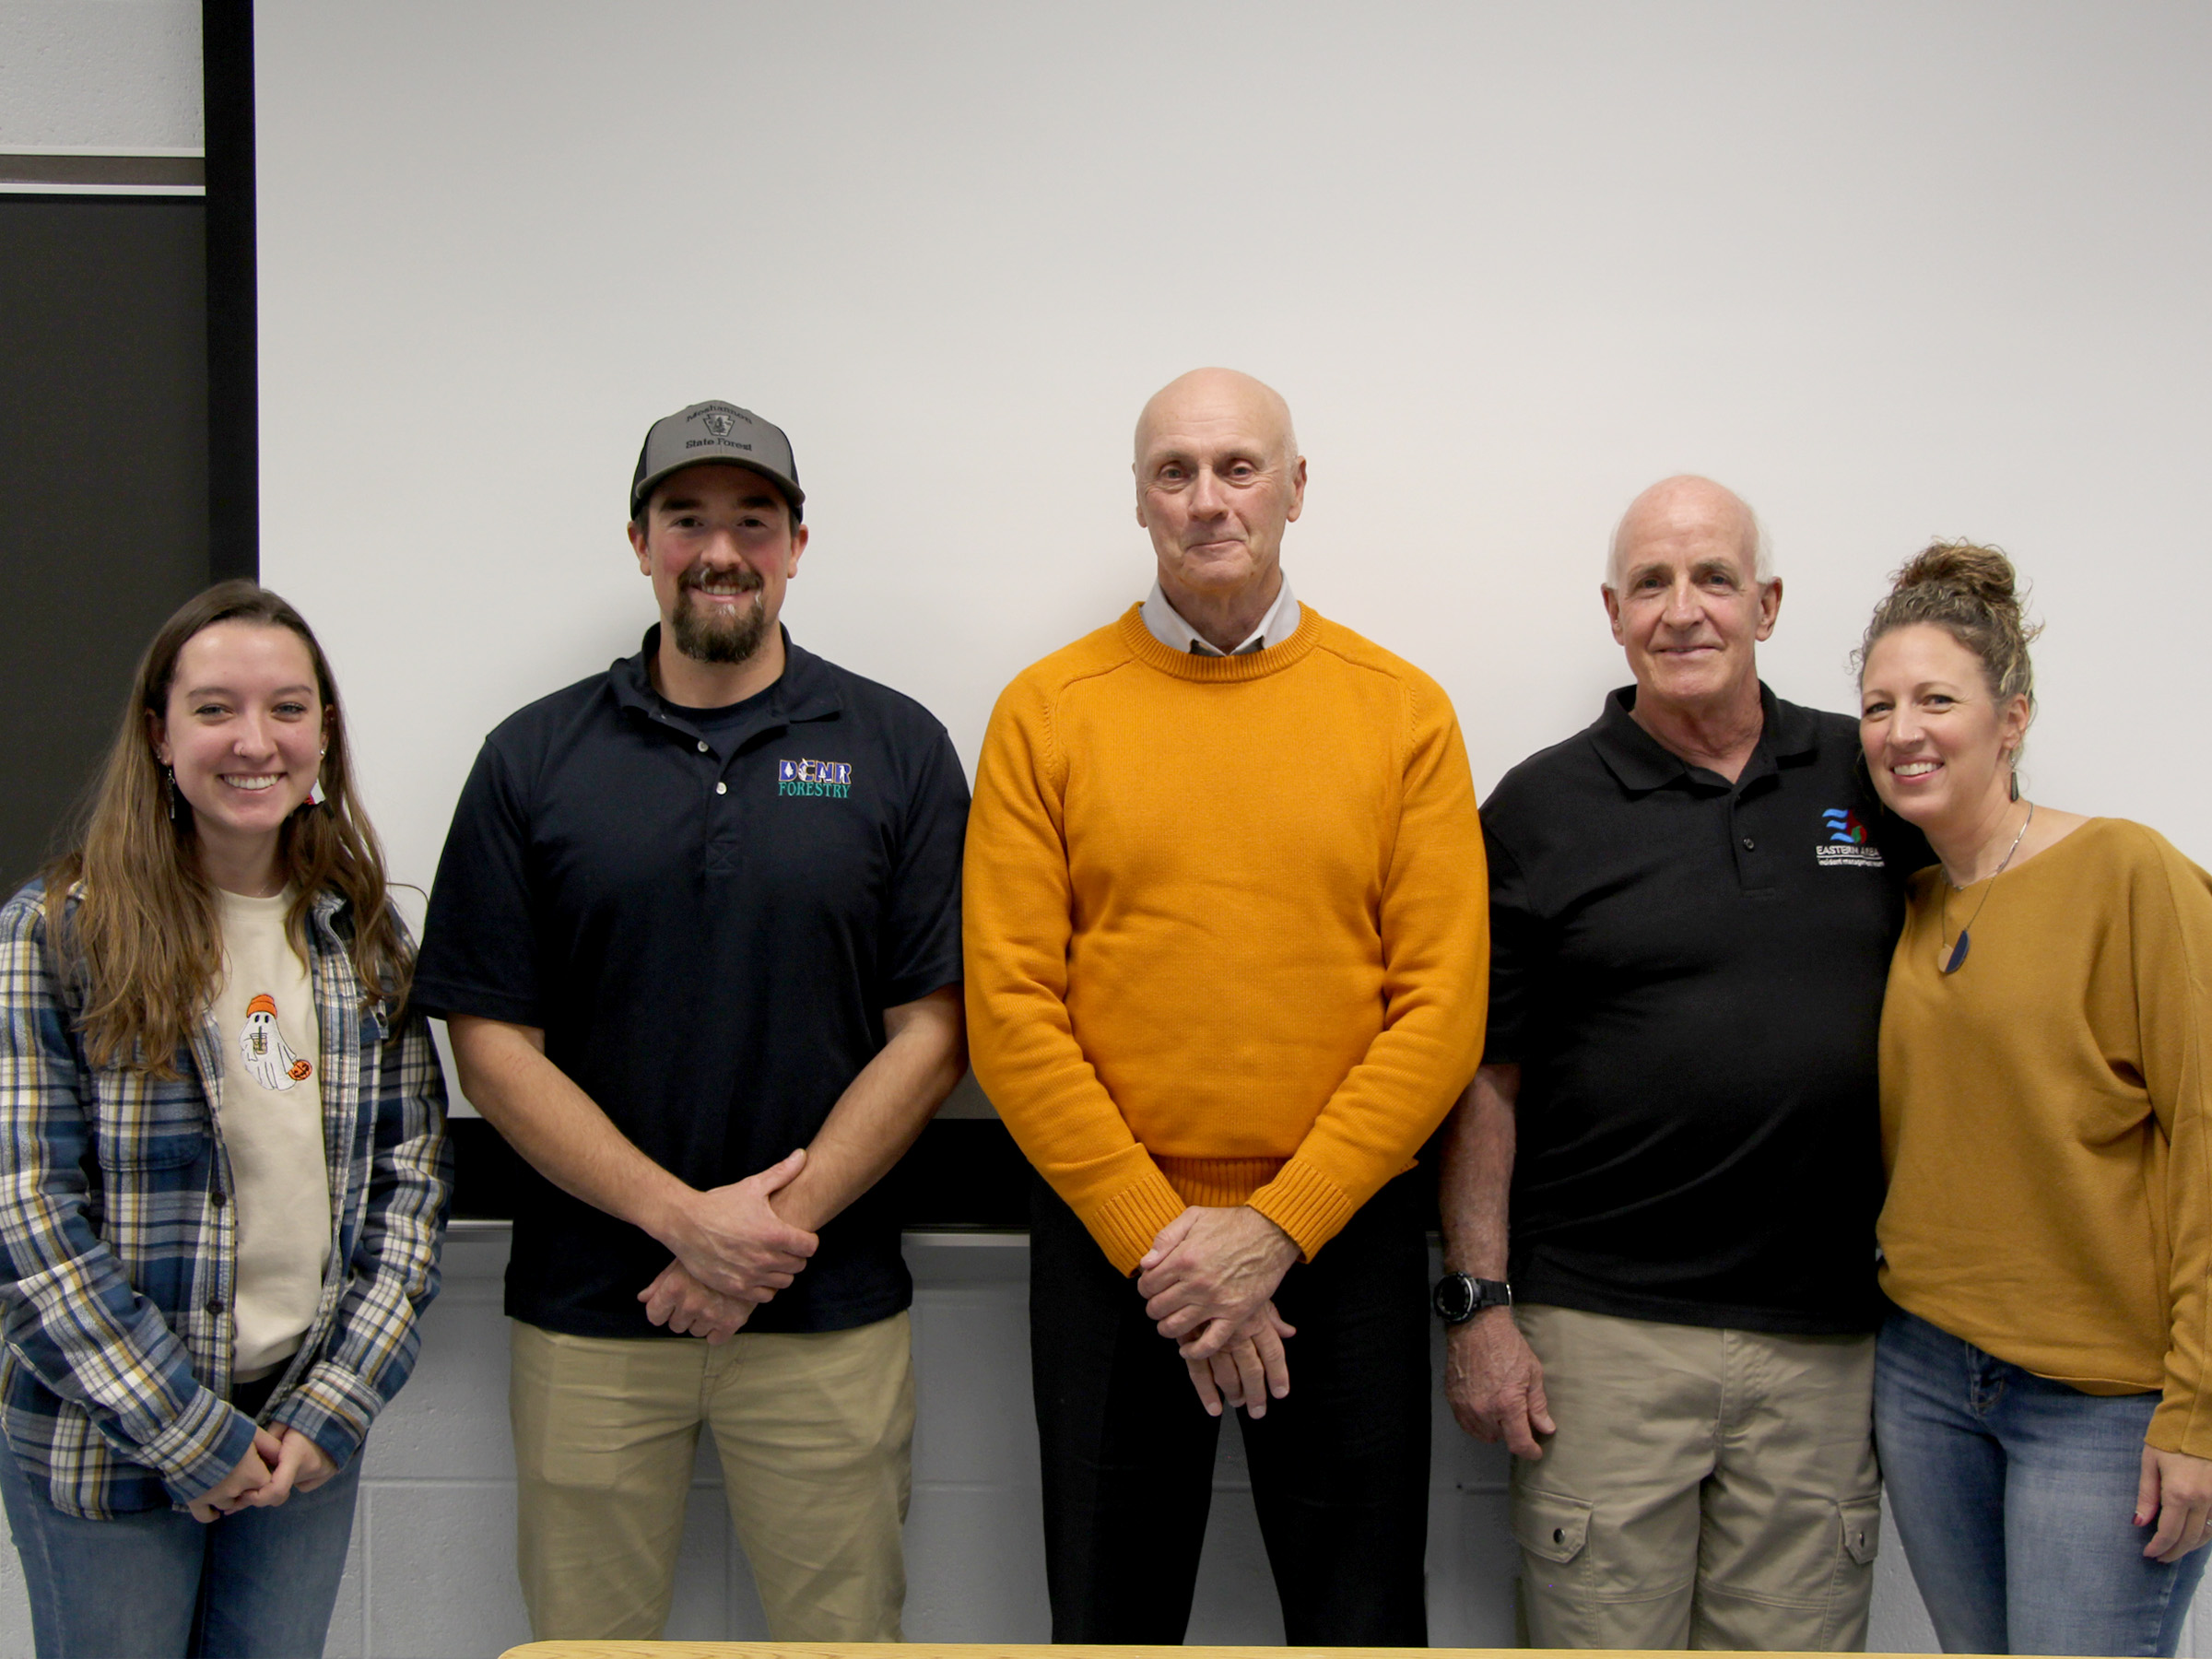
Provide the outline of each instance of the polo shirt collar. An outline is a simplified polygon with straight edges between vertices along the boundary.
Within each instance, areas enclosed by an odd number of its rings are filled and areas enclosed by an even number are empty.
[[[1719,775],[1690,765],[1665,747],[1631,717],[1638,688],[1633,684],[1608,694],[1599,721],[1588,732],[1597,754],[1622,786],[1634,794],[1649,793],[1684,777],[1709,787],[1728,787]],[[1759,683],[1763,726],[1759,743],[1735,786],[1776,770],[1780,760],[1817,753],[1819,744],[1818,719],[1813,711],[1781,701],[1763,681]]]
[[[785,670],[768,689],[765,710],[778,723],[792,724],[831,717],[842,712],[843,701],[835,679],[823,662],[791,641],[787,630],[779,624],[785,654]],[[657,622],[645,631],[639,653],[617,660],[610,667],[609,684],[618,706],[651,718],[665,718],[668,706],[653,688],[646,666],[656,654],[662,628]]]

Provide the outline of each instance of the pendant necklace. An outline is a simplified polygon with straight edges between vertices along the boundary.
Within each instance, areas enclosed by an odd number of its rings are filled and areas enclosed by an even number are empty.
[[[1941,963],[1940,970],[1945,975],[1954,974],[1963,966],[1970,949],[1971,925],[1978,921],[1981,911],[1986,905],[1995,879],[2007,868],[2032,822],[2035,807],[2031,801],[2022,825],[2003,860],[1988,879],[1990,884],[1966,925],[1962,927],[1955,945]],[[1942,928],[1947,932],[1947,903],[1949,891],[1960,890],[1956,884],[1950,882],[1946,875],[1947,887],[1942,900]]]

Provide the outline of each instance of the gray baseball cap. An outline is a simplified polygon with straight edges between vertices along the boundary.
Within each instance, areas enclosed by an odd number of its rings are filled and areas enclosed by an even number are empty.
[[[630,517],[636,519],[659,481],[683,468],[702,462],[740,465],[771,479],[787,498],[794,523],[802,519],[805,493],[798,483],[792,449],[784,431],[749,411],[721,399],[696,404],[653,423],[643,442],[630,492]]]

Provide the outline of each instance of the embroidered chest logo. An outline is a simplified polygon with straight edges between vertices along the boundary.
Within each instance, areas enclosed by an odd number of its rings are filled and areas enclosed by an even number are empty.
[[[850,795],[853,770],[850,763],[806,759],[780,759],[777,764],[777,792],[779,795],[810,795],[843,799]]]
[[[1816,857],[1823,867],[1850,866],[1877,869],[1885,867],[1885,861],[1879,848],[1869,843],[1867,828],[1854,811],[1848,808],[1830,808],[1821,815],[1827,839],[1817,846]]]
[[[311,1075],[312,1064],[290,1050],[278,1029],[276,1005],[270,995],[261,993],[250,1001],[240,1037],[240,1047],[246,1068],[262,1087],[274,1090],[289,1090]]]

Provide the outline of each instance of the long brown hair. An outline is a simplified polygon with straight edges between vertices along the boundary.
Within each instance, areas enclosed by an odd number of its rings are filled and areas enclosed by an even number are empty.
[[[278,860],[296,893],[285,924],[295,948],[307,959],[307,919],[317,894],[334,888],[350,906],[352,959],[368,1001],[395,1012],[406,997],[413,956],[389,900],[382,851],[353,791],[345,719],[330,665],[304,618],[279,595],[241,579],[218,583],[185,604],[159,630],[137,666],[133,691],[74,845],[45,870],[48,922],[66,971],[82,980],[85,999],[79,1027],[89,1062],[174,1077],[176,1052],[196,1026],[223,971],[215,889],[200,872],[194,815],[189,803],[168,783],[154,750],[149,718],[164,721],[179,655],[187,641],[216,623],[237,621],[290,629],[308,648],[326,716],[327,748],[321,764],[322,805],[304,805],[288,818],[280,832]],[[64,926],[65,895],[81,881],[82,900]]]

